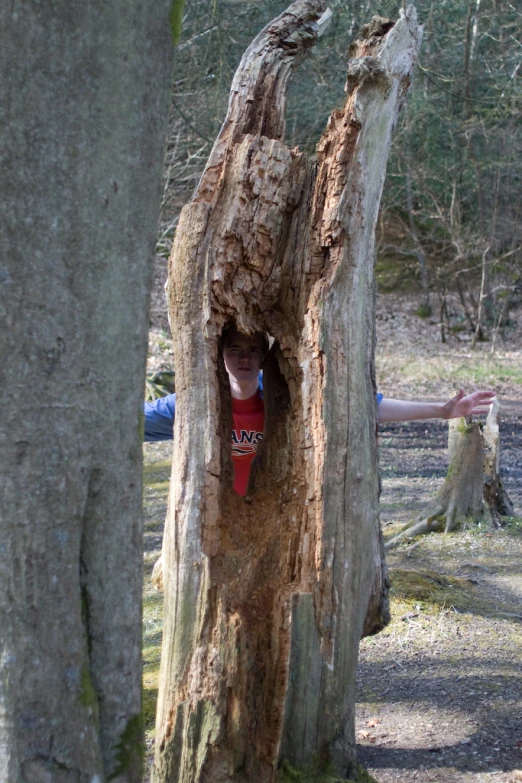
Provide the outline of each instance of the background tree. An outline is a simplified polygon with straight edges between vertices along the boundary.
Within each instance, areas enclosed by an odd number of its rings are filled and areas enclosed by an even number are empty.
[[[425,314],[438,303],[442,339],[476,334],[476,339],[489,336],[494,344],[499,333],[510,328],[510,310],[520,300],[522,225],[518,193],[522,172],[522,131],[518,119],[522,111],[521,68],[519,33],[522,23],[522,11],[506,0],[446,0],[436,4],[422,0],[416,6],[424,28],[422,53],[414,78],[407,112],[402,115],[393,142],[380,219],[377,271],[384,289],[386,281],[419,278],[420,304]],[[187,201],[199,179],[226,110],[229,84],[243,51],[260,27],[286,6],[284,0],[245,1],[216,0],[210,10],[204,0],[187,1],[178,80],[174,83],[160,248],[166,259],[181,206]],[[332,106],[336,105],[344,83],[349,44],[376,8],[368,0],[352,5],[335,0],[330,4],[336,19],[302,67],[302,77],[290,84],[287,108],[287,138],[290,146],[298,145],[311,156]],[[378,12],[396,19],[400,3],[383,1]],[[461,313],[453,313],[447,301],[450,291],[458,292]]]
[[[378,485],[375,429],[374,336],[374,233],[392,129],[406,95],[421,37],[414,8],[408,6],[397,23],[375,17],[354,47],[349,65],[344,108],[333,111],[317,149],[317,168],[301,151],[284,145],[286,84],[291,71],[316,41],[326,1],[299,0],[264,29],[246,51],[232,84],[228,113],[191,202],[182,211],[170,262],[169,294],[176,367],[176,413],[172,480],[163,550],[165,605],[154,774],[155,781],[274,781],[279,761],[305,768],[315,759],[341,776],[356,772],[354,725],[355,677],[360,636],[382,626],[386,588],[378,514]],[[276,340],[264,365],[265,422],[263,443],[245,499],[233,491],[230,440],[231,399],[228,379],[218,348],[223,328],[232,321],[244,334],[266,329]]]
[[[383,201],[385,234],[392,239],[388,260],[400,259],[393,246],[409,247],[413,256],[418,242],[411,230],[411,212],[428,265],[432,285],[439,294],[442,338],[460,324],[451,320],[447,307],[447,294],[452,288],[458,291],[467,324],[462,324],[476,339],[485,335],[486,325],[494,329],[499,320],[506,319],[520,280],[521,241],[520,200],[515,196],[521,177],[522,132],[517,119],[522,109],[522,94],[520,78],[520,46],[517,37],[522,19],[521,13],[512,3],[475,0],[447,0],[437,4],[420,5],[420,17],[424,24],[424,44],[408,108],[396,137]],[[413,191],[413,210],[408,209],[408,187]]]
[[[3,35],[1,54],[2,91],[0,109],[4,127],[0,173],[4,212],[2,231],[0,372],[2,376],[0,586],[0,780],[9,783],[140,781],[143,749],[141,732],[141,418],[147,334],[147,299],[151,276],[170,81],[172,41],[168,18],[172,3],[107,0],[86,3],[56,1],[48,3],[4,3],[0,12]]]

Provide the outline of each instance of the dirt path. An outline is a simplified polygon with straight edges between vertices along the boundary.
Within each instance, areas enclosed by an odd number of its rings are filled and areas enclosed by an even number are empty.
[[[433,534],[389,553],[387,558],[393,583],[394,574],[411,572],[411,580],[392,602],[393,622],[384,632],[361,643],[357,716],[357,736],[360,760],[380,783],[443,781],[450,783],[512,783],[522,777],[522,737],[522,527],[513,523],[509,528],[490,534],[476,527],[448,536]],[[381,427],[380,443],[383,490],[381,501],[382,523],[386,538],[417,514],[442,482],[446,466],[446,425],[436,422]],[[519,515],[522,509],[522,411],[519,402],[508,407],[502,426],[501,474]],[[429,595],[418,582],[418,576],[432,573],[460,578],[458,592]],[[465,612],[451,604],[452,595],[464,602]]]
[[[393,622],[384,632],[361,643],[357,713],[357,736],[360,759],[379,783],[440,781],[446,783],[516,783],[515,770],[522,770],[522,587],[522,528],[515,525],[491,535],[475,527],[449,536],[434,534],[387,554],[392,578],[400,571],[461,577],[467,612],[458,611],[460,594],[449,592],[446,604],[439,596],[416,598],[416,582],[392,600]],[[391,536],[398,526],[417,514],[442,483],[446,467],[446,425],[442,422],[381,426],[380,445],[383,492],[380,500],[384,535]],[[146,446],[145,607],[145,694],[149,728],[148,744],[151,751],[161,632],[161,597],[150,585],[150,572],[160,550],[169,474],[170,444],[154,444]],[[522,412],[516,404],[502,422],[501,474],[518,514],[522,510]]]
[[[388,564],[396,586],[392,601],[393,619],[387,630],[361,643],[357,713],[358,756],[379,783],[429,783],[514,783],[522,780],[522,753],[522,633],[522,530],[520,522],[491,535],[475,527],[449,536],[434,534],[388,554]],[[445,400],[455,386],[496,389],[504,405],[501,426],[501,475],[519,518],[522,514],[522,373],[520,362],[522,330],[509,335],[510,341],[490,357],[488,344],[471,353],[465,340],[440,345],[437,325],[415,316],[417,301],[391,295],[379,297],[377,318],[378,336],[377,373],[380,391],[392,397]],[[414,518],[442,484],[446,468],[447,425],[442,422],[423,422],[405,425],[388,425],[380,430],[380,455],[382,480],[381,519],[385,536],[391,536],[404,523]],[[152,444],[145,446],[144,700],[149,756],[152,751],[162,623],[162,598],[149,583],[152,566],[160,552],[168,486],[171,447],[167,444]],[[162,288],[166,269],[159,265],[152,306],[149,371],[171,366],[172,355]],[[441,588],[435,581],[438,573],[441,580],[457,577],[458,581]],[[399,574],[402,579],[402,592],[396,587]]]

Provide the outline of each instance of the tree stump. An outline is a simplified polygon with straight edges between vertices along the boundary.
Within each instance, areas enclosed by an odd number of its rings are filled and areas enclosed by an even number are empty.
[[[182,210],[170,262],[169,305],[174,338],[177,400],[172,481],[163,551],[165,614],[153,777],[154,781],[269,783],[283,759],[302,769],[316,757],[341,777],[355,771],[354,704],[358,645],[363,628],[374,633],[386,619],[386,579],[379,522],[374,369],[374,233],[392,130],[408,88],[421,37],[413,6],[402,12],[397,24],[376,18],[356,45],[348,70],[346,104],[331,115],[314,162],[283,144],[286,85],[291,71],[315,42],[326,2],[299,0],[263,30],[245,53],[233,82],[228,114],[192,201]],[[245,498],[232,491],[230,387],[218,346],[223,327],[232,322],[246,334],[265,329],[275,340],[264,366],[265,434]]]
[[[491,523],[500,524],[500,516],[513,516],[513,506],[502,484],[499,473],[499,448],[500,444],[498,420],[500,405],[496,399],[490,409],[485,425],[470,419],[454,419],[449,422],[448,445],[449,465],[445,481],[434,500],[418,522],[410,526],[386,543],[387,550],[419,534],[442,530],[447,533],[457,529],[464,520],[479,521],[485,518]]]
[[[502,517],[514,516],[514,510],[513,505],[502,483],[499,473],[500,446],[499,417],[501,409],[500,403],[496,399],[489,412],[483,432],[484,458],[484,472],[485,476],[484,487],[484,502],[491,516],[492,523],[500,527]]]

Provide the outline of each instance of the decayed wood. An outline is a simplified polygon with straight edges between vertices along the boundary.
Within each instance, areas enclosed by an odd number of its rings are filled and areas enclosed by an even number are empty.
[[[490,409],[483,432],[484,464],[484,470],[485,478],[483,492],[485,504],[490,513],[492,522],[498,526],[501,522],[500,517],[514,516],[514,508],[501,480],[499,471],[500,453],[500,442],[499,419],[501,408],[500,402],[496,398]]]
[[[358,43],[349,67],[345,108],[333,112],[317,151],[317,165],[283,144],[285,87],[290,70],[312,44],[325,3],[299,0],[260,34],[245,55],[233,83],[228,114],[194,198],[182,211],[170,263],[170,311],[175,341],[177,405],[169,515],[164,544],[165,622],[156,736],[154,781],[272,781],[282,758],[299,767],[316,757],[343,776],[355,765],[354,702],[358,646],[369,605],[372,611],[365,630],[373,633],[386,618],[384,566],[378,520],[378,481],[376,468],[374,354],[374,232],[392,129],[407,90],[420,39],[414,8],[408,8],[395,25],[377,20]],[[232,320],[245,333],[266,329],[276,340],[264,366],[265,434],[245,499],[233,493],[230,448],[230,392],[218,344],[223,327]]]
[[[478,422],[464,419],[456,419],[449,422],[448,445],[449,465],[445,481],[438,493],[419,521],[409,526],[386,544],[387,550],[417,535],[442,530],[450,532],[456,529],[466,520],[478,521],[484,519],[500,525],[500,517],[513,515],[513,505],[503,486],[499,473],[499,455],[500,443],[498,417],[501,407],[496,399],[491,406],[485,425]]]

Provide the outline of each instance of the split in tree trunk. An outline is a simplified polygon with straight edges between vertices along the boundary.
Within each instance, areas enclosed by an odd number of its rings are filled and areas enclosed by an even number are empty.
[[[283,144],[286,85],[292,68],[315,42],[325,1],[298,0],[259,35],[245,54],[233,82],[228,114],[192,202],[182,212],[170,261],[169,304],[174,340],[177,398],[172,479],[164,544],[165,616],[153,779],[158,782],[217,783],[224,781],[272,782],[283,759],[300,769],[316,758],[342,777],[356,770],[354,726],[355,678],[361,631],[376,632],[387,619],[385,566],[378,517],[378,485],[375,428],[374,338],[374,233],[392,130],[407,92],[421,37],[414,9],[408,6],[397,23],[377,18],[368,26],[349,63],[346,105],[333,113],[317,150],[317,164]],[[245,498],[232,491],[230,386],[218,347],[223,328],[231,322],[247,335],[263,329],[276,339],[264,365],[265,432]]]
[[[500,516],[513,516],[513,507],[499,477],[499,436],[498,415],[501,407],[496,399],[490,409],[485,425],[465,419],[450,420],[448,438],[449,466],[444,484],[420,521],[410,526],[386,543],[385,548],[389,549],[417,535],[442,530],[450,532],[458,528],[465,520],[478,521],[483,519],[500,525]]]

